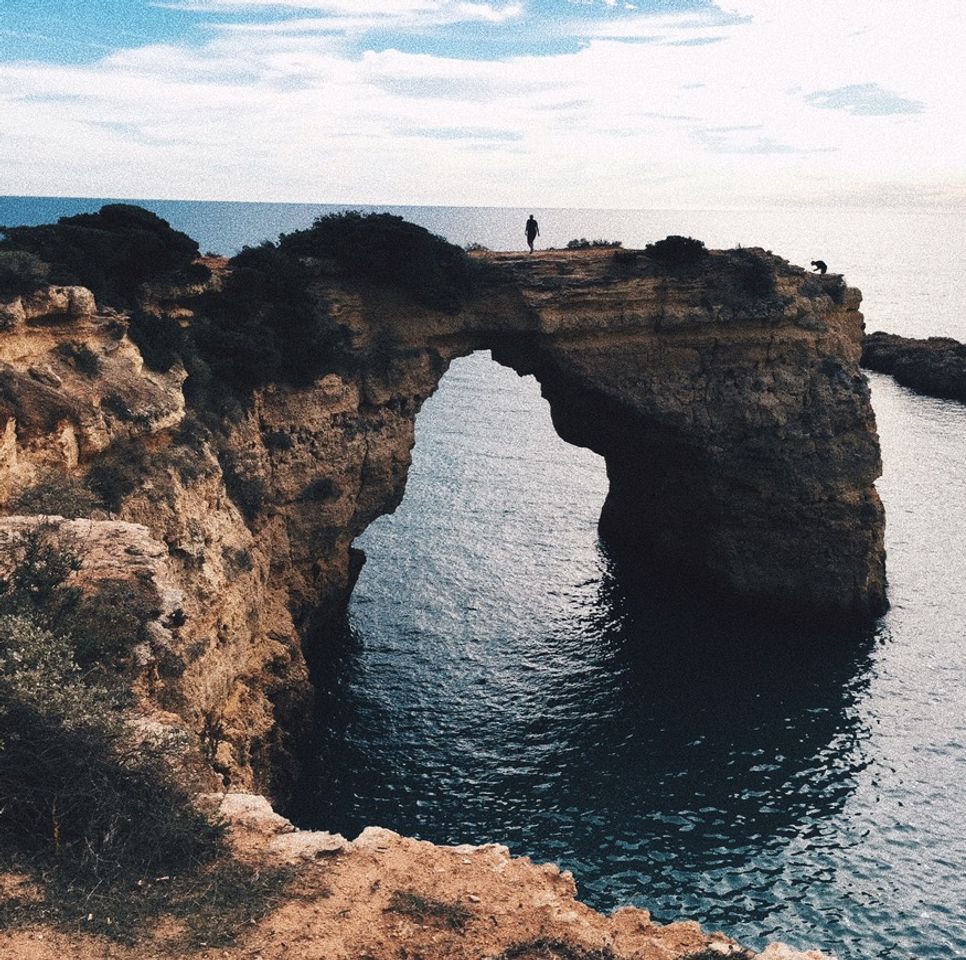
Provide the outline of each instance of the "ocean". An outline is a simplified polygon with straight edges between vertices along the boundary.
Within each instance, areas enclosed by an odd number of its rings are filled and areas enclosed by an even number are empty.
[[[369,558],[351,602],[344,646],[334,653],[319,698],[311,761],[292,809],[300,824],[354,834],[369,823],[439,842],[506,842],[514,853],[556,862],[573,871],[583,900],[605,911],[623,903],[647,906],[660,921],[691,917],[758,947],[773,938],[833,952],[843,960],[945,960],[966,955],[966,804],[966,406],[915,395],[879,374],[870,376],[885,465],[879,488],[886,507],[891,610],[867,631],[791,631],[737,619],[703,600],[621,583],[595,530],[607,483],[602,460],[557,438],[538,387],[479,353],[455,362],[421,413],[406,498],[396,513],[374,523],[359,541]],[[520,249],[527,213],[538,217],[544,247],[579,237],[615,239],[634,247],[672,233],[694,235],[712,246],[762,246],[803,265],[819,257],[863,291],[867,327],[911,336],[950,335],[966,341],[966,248],[962,216],[898,210],[634,211],[385,207],[460,243]],[[209,249],[226,253],[305,225],[337,206],[142,201]],[[0,223],[39,222],[99,206],[99,201],[0,197]]]

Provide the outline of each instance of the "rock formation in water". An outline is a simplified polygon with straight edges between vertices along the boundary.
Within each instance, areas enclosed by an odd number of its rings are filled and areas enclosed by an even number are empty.
[[[343,284],[318,266],[315,295],[346,336],[348,354],[339,368],[302,386],[270,382],[221,420],[217,436],[199,421],[213,413],[186,407],[183,366],[150,371],[129,336],[127,315],[98,307],[87,289],[52,287],[6,302],[0,339],[1,496],[44,485],[52,471],[99,490],[105,509],[91,513],[101,545],[117,547],[120,564],[135,526],[157,555],[152,575],[164,613],[142,652],[141,688],[150,702],[183,718],[226,783],[268,789],[285,732],[305,710],[307,675],[300,643],[320,637],[317,626],[343,610],[361,559],[351,544],[374,519],[396,508],[403,495],[418,411],[454,358],[487,347],[498,361],[538,378],[560,436],[604,456],[611,488],[601,518],[601,535],[632,564],[672,570],[688,591],[720,590],[732,600],[820,619],[869,617],[882,611],[885,594],[882,508],[873,484],[881,467],[867,383],[857,367],[863,326],[858,294],[833,276],[816,277],[760,250],[712,253],[696,268],[671,272],[630,251],[590,250],[539,255],[479,254],[489,277],[458,313],[429,309],[382,282]],[[192,323],[189,295],[177,289],[152,293],[154,308]],[[211,260],[217,284],[225,263]]]
[[[599,529],[628,568],[659,569],[693,592],[718,591],[731,602],[822,620],[874,617],[885,605],[883,511],[874,487],[881,463],[867,384],[858,367],[862,330],[860,295],[834,276],[815,277],[762,250],[715,252],[674,268],[632,251],[591,249],[535,255],[476,253],[477,276],[460,303],[422,299],[396,277],[347,275],[324,258],[302,257],[293,268],[311,281],[298,295],[261,274],[258,289],[282,302],[278,321],[329,351],[325,367],[297,377],[267,376],[259,363],[299,365],[291,344],[262,342],[261,307],[220,297],[246,262],[206,259],[213,276],[206,282],[142,286],[131,312],[105,307],[84,287],[52,285],[0,299],[0,503],[0,580],[38,534],[78,553],[75,588],[91,594],[117,584],[138,595],[143,622],[123,660],[141,719],[184,735],[185,748],[212,788],[284,794],[292,735],[309,712],[309,664],[327,640],[326,625],[343,612],[363,558],[351,544],[374,519],[395,509],[403,497],[418,413],[454,358],[487,348],[499,362],[538,379],[560,437],[603,455],[611,484]],[[675,956],[708,943],[688,934],[676,952],[626,952],[626,956]],[[182,348],[188,333],[207,350],[204,361]],[[558,918],[538,935],[555,936],[569,920]],[[228,317],[227,326],[210,325],[206,309]],[[242,364],[253,387],[237,388]],[[362,870],[378,880],[378,863]]]
[[[932,337],[925,339],[906,338],[882,332],[875,332],[865,336],[860,364],[868,369],[892,375],[899,383],[921,394],[966,402],[966,345],[950,338]]]

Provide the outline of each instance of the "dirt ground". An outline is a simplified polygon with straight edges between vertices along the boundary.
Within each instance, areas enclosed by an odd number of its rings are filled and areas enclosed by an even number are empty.
[[[231,822],[238,855],[265,863],[290,865],[295,872],[282,904],[248,929],[240,930],[233,945],[180,950],[170,948],[178,928],[162,928],[135,946],[121,946],[95,936],[69,936],[47,929],[0,931],[1,960],[246,960],[677,960],[697,953],[701,958],[751,956],[722,934],[706,934],[693,921],[660,926],[644,910],[625,908],[605,917],[577,901],[573,877],[552,865],[536,865],[526,858],[511,858],[506,848],[497,845],[441,847],[371,827],[350,843],[337,835],[297,831],[274,813],[263,798],[238,794],[226,797],[221,809]],[[775,944],[759,956],[772,960],[823,960],[819,953],[801,954]]]

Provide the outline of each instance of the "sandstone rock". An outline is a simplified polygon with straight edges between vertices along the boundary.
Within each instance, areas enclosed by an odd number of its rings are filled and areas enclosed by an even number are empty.
[[[234,827],[248,833],[271,837],[292,832],[296,829],[290,822],[276,813],[267,799],[263,796],[241,793],[226,793],[221,800],[217,812]]]
[[[164,605],[183,624],[170,633],[168,655],[182,664],[180,675],[153,675],[144,663],[145,693],[178,713],[201,738],[226,786],[268,789],[285,767],[287,733],[306,712],[309,690],[301,638],[325,643],[324,623],[342,612],[362,560],[351,543],[376,518],[395,509],[403,496],[419,410],[455,357],[490,346],[497,361],[538,376],[560,436],[605,456],[611,481],[600,530],[627,562],[682,570],[690,589],[720,589],[731,599],[829,618],[875,614],[884,605],[883,516],[873,483],[881,467],[868,390],[857,366],[862,327],[858,292],[842,288],[840,278],[817,279],[764,252],[712,254],[700,273],[668,275],[642,257],[618,261],[612,251],[485,255],[492,277],[458,315],[438,314],[382,288],[343,290],[323,271],[318,295],[360,349],[377,342],[389,345],[379,366],[331,372],[306,388],[275,384],[256,392],[248,412],[230,427],[217,456],[209,445],[185,446],[172,433],[186,416],[180,363],[164,375],[147,370],[118,318],[94,314],[94,299],[78,288],[51,287],[18,308],[52,323],[19,325],[0,338],[0,411],[4,426],[0,494],[52,467],[83,474],[92,458],[126,443],[141,451],[141,486],[124,495],[120,518],[141,524],[167,552],[167,580],[182,599]],[[768,296],[743,293],[735,272],[751,256],[775,278]],[[180,290],[164,290],[166,310],[177,310]],[[87,350],[89,373],[68,359]],[[159,633],[151,645],[159,656],[164,646]]]
[[[270,841],[267,850],[273,858],[286,863],[295,863],[302,860],[313,860],[340,853],[345,853],[352,849],[351,843],[339,834],[333,834],[323,831],[299,831],[299,832],[277,835]]]
[[[50,286],[24,296],[21,300],[25,316],[28,321],[77,321],[89,319],[96,313],[96,301],[90,290],[77,286]]]
[[[93,298],[70,288],[53,288],[6,311],[14,319],[0,338],[0,495],[52,465],[82,478],[96,456],[135,451],[140,482],[121,496],[116,520],[53,521],[84,543],[83,577],[146,580],[161,613],[149,628],[135,688],[151,721],[186,732],[230,791],[216,802],[246,852],[309,869],[320,856],[346,882],[319,943],[380,957],[396,955],[388,891],[372,887],[384,881],[471,906],[497,932],[490,941],[446,941],[447,958],[495,954],[526,937],[562,932],[587,949],[613,947],[618,957],[669,960],[703,948],[732,949],[732,941],[685,923],[658,927],[644,910],[623,910],[606,919],[578,903],[570,874],[515,858],[502,846],[440,848],[370,827],[351,843],[336,835],[299,832],[250,789],[283,793],[289,735],[308,712],[310,689],[302,641],[326,642],[325,618],[342,612],[361,562],[352,540],[403,498],[418,412],[455,357],[489,347],[498,361],[539,379],[560,436],[606,457],[611,484],[600,530],[630,561],[688,570],[692,589],[721,588],[731,599],[796,609],[813,618],[873,615],[884,605],[883,515],[873,484],[881,467],[868,388],[857,366],[862,330],[858,293],[818,280],[764,252],[754,253],[774,276],[773,292],[752,296],[740,288],[738,254],[712,253],[702,274],[667,275],[642,258],[619,262],[609,250],[535,255],[487,254],[492,278],[459,315],[438,314],[383,288],[343,290],[323,271],[318,297],[350,332],[356,349],[386,344],[382,362],[334,371],[307,387],[273,385],[259,390],[217,443],[182,439],[185,370],[148,371],[118,316],[97,313]],[[292,955],[273,931],[306,928],[294,905],[288,927],[269,924],[257,946],[267,958]],[[0,523],[0,567],[12,541],[40,518],[7,518]],[[64,357],[64,346],[89,352],[87,371]],[[163,656],[179,662],[177,672],[158,669]],[[774,945],[768,960],[798,957]],[[174,300],[164,306],[191,322]]]

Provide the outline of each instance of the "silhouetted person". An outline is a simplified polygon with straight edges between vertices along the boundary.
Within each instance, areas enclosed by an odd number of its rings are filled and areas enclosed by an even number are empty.
[[[530,253],[532,253],[534,249],[534,243],[535,239],[540,233],[538,224],[533,215],[531,213],[526,223],[525,232]]]
[[[826,274],[828,268],[826,263],[821,260],[814,260],[816,261],[811,261],[811,265],[822,275]]]

